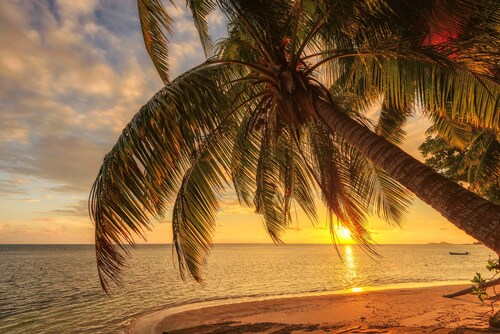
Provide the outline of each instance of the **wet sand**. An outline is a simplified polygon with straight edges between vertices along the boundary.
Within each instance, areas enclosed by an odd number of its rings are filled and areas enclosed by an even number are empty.
[[[159,311],[138,319],[131,324],[128,333],[215,333],[381,333],[433,333],[437,334],[452,333],[499,333],[488,329],[489,306],[480,302],[475,296],[468,295],[454,298],[443,298],[444,294],[455,292],[469,286],[455,285],[422,288],[398,289],[317,296],[282,298],[205,307],[172,314],[171,310]]]

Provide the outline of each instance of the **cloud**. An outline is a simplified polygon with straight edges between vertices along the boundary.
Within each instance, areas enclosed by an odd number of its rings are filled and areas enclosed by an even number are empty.
[[[20,201],[27,203],[35,203],[40,201],[40,199],[34,198],[31,198],[27,199],[23,199]]]
[[[244,206],[239,203],[237,196],[234,192],[226,192],[223,197],[221,201],[221,206],[219,210],[219,215],[235,215],[242,214],[244,215],[255,214],[255,207],[250,207]]]
[[[103,157],[109,151],[126,124],[139,109],[162,85],[144,49],[135,1],[131,0],[108,0],[110,1],[0,2],[0,42],[2,46],[0,89],[0,167],[15,176],[34,177],[53,183],[52,190],[67,192],[88,192]],[[170,47],[170,60],[172,73],[176,75],[204,60],[196,30],[186,10],[181,6],[167,9],[175,19],[176,32]],[[216,27],[222,25],[223,19],[220,13],[214,13],[209,17]]]
[[[225,17],[223,15],[220,11],[214,11],[207,16],[207,21],[209,26],[212,30],[216,28],[219,28],[225,25],[226,23]]]
[[[52,210],[45,212],[39,212],[44,215],[48,215],[53,216],[51,215],[62,216],[79,217],[83,217],[87,218],[89,216],[88,209],[88,204],[87,200],[79,200],[78,202],[72,205],[69,205],[67,208],[63,209],[58,209]]]
[[[92,225],[85,220],[79,219],[73,219],[69,220],[65,218],[39,217],[26,222],[12,221],[7,221],[1,224],[0,243],[42,244],[61,243],[93,243]]]
[[[33,182],[30,180],[25,178],[17,177],[11,175],[4,179],[0,179],[0,197],[4,196],[15,195],[23,195],[27,194],[27,187]]]
[[[0,41],[2,48],[0,86],[0,162],[2,170],[18,176],[22,175],[43,179],[54,184],[53,189],[72,192],[87,192],[103,156],[112,146],[121,130],[133,115],[161,85],[145,55],[139,30],[134,34],[124,36],[121,32],[108,29],[109,25],[101,24],[106,20],[102,13],[110,13],[106,3],[99,4],[95,1],[59,1],[55,2],[0,2]],[[2,193],[8,192],[4,181],[0,186]],[[129,1],[127,10],[134,14],[134,8]],[[137,18],[130,24],[138,24]]]
[[[69,19],[73,18],[76,16],[87,15],[91,14],[94,10],[97,4],[97,0],[76,1],[68,0],[57,0],[56,3],[57,7],[61,10],[61,16],[65,17]]]

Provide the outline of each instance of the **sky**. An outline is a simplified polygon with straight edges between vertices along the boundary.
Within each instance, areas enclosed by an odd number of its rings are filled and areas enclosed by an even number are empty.
[[[110,149],[127,123],[139,109],[162,85],[144,49],[135,0],[41,0],[35,1],[1,0],[0,8],[0,244],[33,244],[94,243],[94,229],[87,212],[88,193],[104,156]],[[426,204],[415,200],[402,227],[393,227],[375,218],[370,219],[368,227],[375,241],[382,244],[447,242],[454,243],[470,243],[474,240],[448,222]],[[261,216],[255,215],[252,209],[239,207],[234,194],[228,193],[218,215],[215,242],[228,243],[267,243],[272,242],[265,231]],[[170,63],[172,78],[204,60],[195,29],[182,2],[175,8],[169,5],[168,11],[175,21],[175,35],[170,46]],[[300,213],[298,220],[285,234],[283,240],[288,243],[330,243],[330,237],[324,221],[314,226]],[[425,138],[424,132],[428,125],[428,121],[417,116],[407,128],[408,136],[402,148],[421,160],[417,147]],[[155,229],[146,235],[149,243],[170,243],[172,239],[171,224],[168,220],[154,223]],[[225,25],[223,17],[217,12],[208,17],[213,36],[223,36]]]

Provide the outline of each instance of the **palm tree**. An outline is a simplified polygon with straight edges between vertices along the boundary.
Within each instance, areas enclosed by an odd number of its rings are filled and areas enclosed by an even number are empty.
[[[167,207],[173,206],[172,222],[175,247],[181,275],[188,273],[199,282],[202,278],[201,271],[211,246],[217,212],[223,190],[232,187],[242,205],[254,207],[262,215],[269,234],[275,242],[280,242],[280,235],[290,222],[292,204],[296,202],[313,221],[317,220],[314,196],[316,186],[328,210],[330,231],[335,241],[335,225],[348,227],[356,241],[370,251],[370,237],[365,227],[367,214],[377,214],[390,223],[399,224],[410,201],[411,192],[438,211],[451,222],[495,251],[500,252],[500,207],[459,186],[407,154],[395,145],[403,136],[402,125],[413,112],[420,111],[434,119],[446,119],[444,111],[449,111],[453,122],[470,123],[496,132],[500,129],[498,107],[500,85],[492,72],[496,65],[488,43],[498,43],[498,5],[495,0],[439,2],[424,0],[416,2],[373,0],[341,1],[294,1],[188,0],[206,54],[214,53],[205,62],[169,82],[166,31],[170,30],[172,23],[159,0],[138,0],[139,10],[146,47],[165,85],[132,119],[103,163],[90,194],[89,209],[95,225],[97,264],[102,285],[106,290],[110,280],[116,282],[125,258],[120,249],[128,253],[125,243],[134,244],[133,233],[141,235],[151,227],[150,218],[163,218]],[[210,40],[205,18],[216,6],[227,16],[228,37],[214,45]],[[362,114],[373,101],[381,102],[379,121],[375,125]],[[435,46],[435,27],[444,24],[446,32]],[[434,122],[445,131],[448,122]],[[445,13],[455,13],[445,20]]]

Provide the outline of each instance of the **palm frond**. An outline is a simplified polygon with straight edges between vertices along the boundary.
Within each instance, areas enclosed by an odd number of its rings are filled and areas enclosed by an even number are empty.
[[[385,103],[381,107],[380,113],[378,121],[375,125],[374,132],[391,142],[395,144],[401,144],[406,136],[406,132],[403,127],[406,125],[409,118],[413,115],[413,111],[410,109],[398,110],[388,107]]]
[[[227,173],[229,169],[233,141],[238,128],[237,119],[237,112],[228,116],[208,137],[204,139],[184,176],[173,210],[173,240],[182,277],[184,278],[187,270],[196,281],[201,282],[203,278],[202,272],[212,245],[212,239],[215,228],[215,221],[221,195],[228,183]]]
[[[492,129],[499,129],[498,103],[500,91],[495,72],[498,67],[498,42],[500,35],[500,6],[498,2],[487,0],[474,2],[463,0],[440,2],[422,0],[412,4],[412,10],[408,10],[408,2],[375,1],[373,6],[367,6],[363,0],[331,5],[330,16],[320,33],[324,42],[323,52],[326,59],[341,51],[351,50],[356,55],[352,58],[332,59],[324,64],[323,69],[328,77],[340,79],[337,84],[345,89],[350,85],[359,96],[368,93],[383,94],[386,102],[401,110],[412,106],[417,99],[417,106],[437,115],[442,114],[448,102],[454,120]],[[429,41],[434,33],[447,35],[440,43],[434,44]]]
[[[257,172],[257,163],[259,155],[259,148],[258,143],[262,141],[261,132],[259,131],[251,131],[252,116],[259,115],[255,113],[252,114],[248,113],[241,123],[235,142],[233,149],[231,167],[231,174],[234,187],[240,205],[253,206],[253,199],[255,191],[255,180],[253,177]]]
[[[433,124],[426,132],[427,136],[428,135],[435,133],[440,137],[444,139],[453,147],[464,149],[471,139],[472,133],[472,127],[468,124],[459,122],[453,119],[450,111],[448,107],[440,114],[434,113],[429,115],[433,123]]]
[[[133,233],[144,237],[143,230],[151,228],[150,217],[162,218],[166,205],[170,205],[180,186],[186,182],[183,176],[186,171],[193,168],[191,161],[193,156],[200,148],[204,141],[220,124],[227,116],[231,105],[227,97],[219,87],[221,83],[233,81],[234,68],[226,65],[207,65],[193,70],[177,78],[162,89],[146,104],[140,110],[126,127],[111,151],[105,158],[91,191],[89,202],[90,215],[96,227],[96,249],[99,273],[102,285],[106,290],[110,280],[117,282],[121,266],[124,260],[117,247],[126,252],[125,243],[134,244]]]
[[[212,51],[212,41],[211,37],[209,33],[209,29],[207,21],[207,16],[215,10],[216,6],[215,1],[211,0],[187,0],[187,6],[190,8],[195,26],[198,32],[201,43],[206,57],[209,57]]]
[[[137,0],[138,10],[144,42],[148,53],[160,77],[166,85],[169,81],[168,45],[169,44],[169,40],[166,34],[172,34],[173,22],[164,7],[161,0]]]
[[[276,147],[276,137],[271,132],[274,128],[271,124],[278,121],[276,117],[276,113],[270,113],[265,116],[266,118],[264,125],[261,129],[262,133],[262,138],[256,174],[256,188],[254,201],[256,212],[263,215],[265,227],[272,240],[276,243],[281,243],[281,234],[286,228],[289,221],[284,208],[284,203],[283,188],[279,178],[279,162],[275,153]]]
[[[305,162],[300,153],[300,148],[296,146],[296,141],[290,141],[289,152],[286,167],[290,169],[289,173],[293,173],[292,185],[289,188],[293,187],[292,194],[294,200],[298,203],[300,207],[310,220],[311,222],[316,223],[318,220],[314,192],[316,187],[314,179],[306,165],[306,160]]]
[[[287,2],[259,1],[221,0],[219,3],[220,9],[225,13],[229,20],[228,24],[231,28],[230,33],[238,33],[240,37],[245,36],[244,39],[251,41],[252,47],[256,49],[261,56],[268,61],[273,61],[274,47],[280,43],[275,40],[270,40],[270,38],[276,38],[277,34],[268,32],[280,30],[276,14],[278,8],[284,8],[289,5]],[[282,14],[287,11],[281,11]]]
[[[436,63],[409,59],[392,59],[367,56],[356,61],[352,67],[350,82],[352,87],[357,93],[376,92],[385,96],[385,101],[398,109],[412,108],[415,104],[423,108],[426,113],[442,115],[448,109],[453,120],[495,130],[500,130],[500,113],[498,113],[498,107],[500,96],[500,86],[490,79],[476,75],[464,70],[458,70],[452,67],[444,67]]]
[[[356,190],[364,200],[364,211],[371,215],[375,215],[392,225],[400,226],[404,220],[408,208],[411,204],[414,196],[400,184],[393,179],[356,150],[347,145],[345,146],[346,154],[351,158],[350,169],[352,175],[351,182]]]
[[[474,175],[473,182],[477,184],[491,183],[500,178],[500,143],[490,133],[490,137],[483,152],[484,152],[480,160]]]
[[[293,130],[287,127],[283,124],[279,129],[279,136],[273,153],[278,163],[280,182],[282,186],[283,190],[285,225],[288,226],[288,221],[291,221],[291,209],[292,203],[297,203],[313,224],[318,220],[313,192],[315,188],[315,185],[313,177],[306,166],[298,146],[296,146],[301,144],[293,134]]]
[[[364,214],[362,198],[360,196],[352,186],[351,179],[351,174],[348,168],[348,161],[336,145],[331,134],[321,123],[317,123],[309,129],[311,137],[310,159],[307,163],[312,166],[311,171],[314,174],[322,195],[323,200],[328,209],[329,214],[330,230],[333,236],[335,236],[334,221],[334,216],[344,226],[352,232],[352,237],[356,242],[369,248],[371,238],[365,227],[366,223],[366,218]]]
[[[491,183],[500,176],[500,144],[497,139],[494,132],[484,130],[480,131],[476,131],[473,138],[469,143],[462,162],[462,168],[467,171],[468,177],[468,181],[479,189],[487,184]]]

